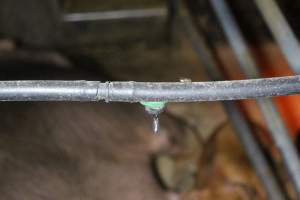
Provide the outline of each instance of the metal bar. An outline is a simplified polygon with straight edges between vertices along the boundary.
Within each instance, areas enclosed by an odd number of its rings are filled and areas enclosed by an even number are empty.
[[[256,4],[265,20],[275,39],[279,45],[289,64],[296,74],[300,74],[300,44],[284,16],[280,10],[280,9],[274,0],[255,0]]]
[[[278,113],[271,99],[259,99],[257,102],[262,111],[263,115],[267,122],[268,127],[271,135],[276,145],[281,153],[286,167],[292,181],[295,187],[296,192],[300,195],[300,165],[299,160],[296,149],[291,140],[285,127],[282,122]],[[246,43],[225,1],[223,0],[211,0],[211,3],[228,39],[229,42],[232,47],[243,70],[247,78],[259,77],[259,72],[255,62],[251,57],[251,54],[247,48]]]
[[[177,2],[180,0],[167,0],[167,8],[168,12],[167,17],[167,39],[170,44],[174,43],[175,41],[175,35],[176,22],[176,18],[178,14],[178,7],[179,3]]]
[[[237,106],[233,103],[227,102],[224,103],[224,107],[229,117],[232,121],[233,126],[238,133],[240,132],[239,137],[245,149],[248,149],[248,153],[246,150],[249,160],[253,163],[257,163],[253,165],[256,172],[266,189],[267,195],[268,195],[268,199],[273,200],[282,200],[286,199],[282,193],[282,190],[276,181],[274,174],[271,169],[268,165],[266,158],[262,155],[263,153],[256,141],[250,128],[241,112],[239,111]]]
[[[197,82],[135,82],[131,81],[127,82],[107,82],[103,83],[96,81],[0,81],[0,101],[98,101],[102,100],[109,101],[132,102],[149,101],[184,102],[209,101],[233,100],[274,96],[289,95],[300,93],[300,76],[286,76],[288,77],[257,79],[253,79],[233,81]]]
[[[269,165],[267,160],[264,155],[263,151],[260,146],[257,142],[245,118],[235,103],[226,101],[228,102],[222,102],[226,112],[241,142],[250,161],[263,185],[266,190],[269,199],[276,200],[282,200],[286,199],[283,195],[280,187],[277,182],[273,172]],[[219,80],[223,79],[223,78],[208,49],[201,34],[197,31],[192,22],[189,16],[185,16],[184,14],[180,14],[181,22],[184,26],[183,28],[188,36],[195,51],[200,61],[203,65],[205,69],[208,76],[213,80]]]
[[[75,13],[68,13],[63,15],[63,20],[66,22],[72,22],[93,21],[100,21],[119,20],[134,19],[145,18],[166,17],[167,15],[167,10],[164,8],[154,8],[150,9],[143,9],[125,10],[109,11],[95,12]]]

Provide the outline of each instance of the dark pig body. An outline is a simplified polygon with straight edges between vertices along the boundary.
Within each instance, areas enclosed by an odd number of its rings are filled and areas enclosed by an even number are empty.
[[[0,0],[0,37],[10,38],[14,39],[23,45],[33,47],[44,47],[48,48],[57,46],[61,40],[60,40],[62,35],[61,30],[61,15],[58,1],[54,0],[42,0],[44,1],[36,0]]]
[[[1,119],[0,128],[0,191],[1,199],[10,200],[30,200],[47,199],[64,200],[68,199],[77,200],[113,200],[117,199],[128,200],[166,200],[164,193],[157,182],[151,169],[151,156],[162,146],[169,143],[163,129],[161,135],[152,135],[151,120],[144,111],[141,105],[135,104],[100,103],[44,102],[2,102],[0,106]],[[79,79],[100,80],[95,73],[87,73],[84,68],[73,70],[66,70],[54,68],[34,68],[30,71],[30,65],[26,68],[19,68],[12,64],[6,70],[2,69],[1,80],[28,79]]]
[[[92,103],[1,103],[0,107],[1,113],[0,134],[0,190],[1,198],[6,200],[21,199],[53,199],[57,200],[72,199],[98,199],[108,200],[112,199],[135,200],[157,200],[164,199],[164,195],[160,189],[151,171],[149,156],[155,148],[152,144],[160,137],[155,137],[151,134],[148,122],[136,105]]]

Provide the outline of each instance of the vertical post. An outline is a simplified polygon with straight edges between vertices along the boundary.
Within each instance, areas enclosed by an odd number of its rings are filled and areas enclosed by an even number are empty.
[[[263,151],[258,143],[255,138],[245,118],[239,109],[235,102],[225,101],[223,104],[225,110],[235,130],[238,137],[241,142],[250,161],[263,185],[267,192],[269,199],[276,200],[283,200],[287,199],[283,196],[281,188],[279,186],[272,170],[269,166],[268,162],[264,155]],[[180,22],[181,22],[186,33],[200,61],[202,62],[207,74],[210,79],[215,80],[222,80],[223,78],[221,73],[213,59],[213,58],[201,35],[196,29],[189,16],[185,16],[182,12],[179,12]]]
[[[176,20],[178,14],[178,10],[179,0],[167,0],[167,10],[168,10],[166,26],[167,28],[167,33],[166,37],[167,41],[169,44],[173,44],[175,42]]]
[[[257,99],[258,104],[267,123],[268,128],[271,135],[273,139],[283,158],[285,166],[288,172],[297,193],[300,197],[300,164],[298,155],[295,147],[291,140],[287,131],[271,99]],[[245,41],[238,27],[238,26],[231,13],[228,6],[224,0],[211,0],[211,4],[214,10],[228,40],[230,44],[243,71],[247,78],[258,78],[259,74],[258,67],[255,62],[252,58]]]

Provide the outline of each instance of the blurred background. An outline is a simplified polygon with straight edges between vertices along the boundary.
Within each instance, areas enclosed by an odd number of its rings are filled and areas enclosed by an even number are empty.
[[[299,95],[262,100],[246,100],[234,102],[169,103],[161,115],[161,129],[159,135],[153,135],[151,127],[152,119],[144,110],[143,106],[123,103],[53,103],[45,102],[1,103],[0,148],[0,193],[4,199],[68,199],[105,200],[116,199],[133,200],[168,199],[172,200],[249,199],[299,199],[300,189],[300,164],[298,158],[300,119]],[[300,65],[300,48],[298,41],[300,33],[299,20],[300,0],[253,0],[249,1],[227,0],[111,0],[107,1],[89,0],[0,0],[0,80],[56,80],[149,81],[153,82],[189,80],[194,81],[226,80],[295,75]]]

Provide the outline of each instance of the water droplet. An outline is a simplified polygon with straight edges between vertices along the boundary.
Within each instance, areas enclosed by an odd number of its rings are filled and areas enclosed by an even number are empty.
[[[160,129],[159,124],[159,116],[158,115],[154,115],[153,118],[153,130],[156,135],[159,131],[159,127]]]

